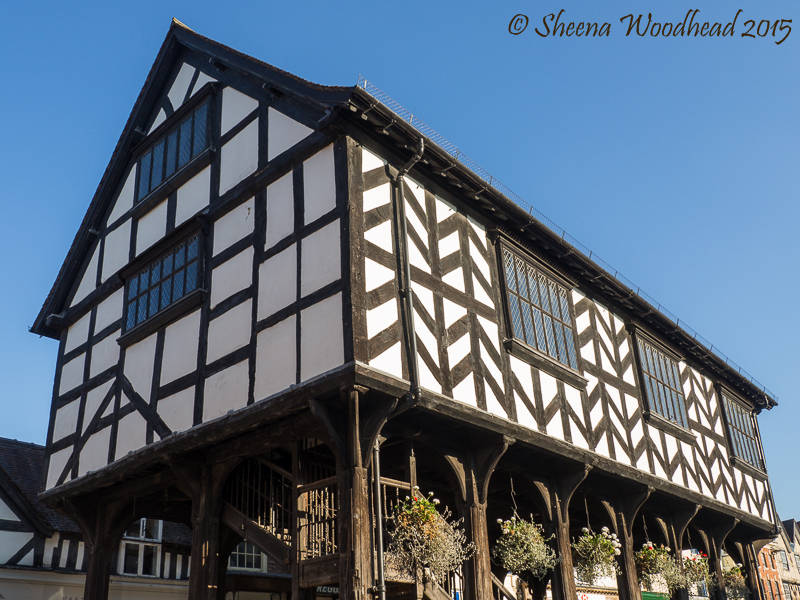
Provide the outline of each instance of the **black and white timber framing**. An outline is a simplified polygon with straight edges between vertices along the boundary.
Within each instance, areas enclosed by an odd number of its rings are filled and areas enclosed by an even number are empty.
[[[362,89],[314,85],[207,39],[174,22],[168,34],[57,279],[31,331],[60,340],[47,447],[43,500],[74,517],[91,541],[86,598],[106,598],[108,572],[103,551],[119,540],[114,516],[120,511],[183,520],[193,526],[191,598],[217,598],[226,549],[245,535],[233,525],[243,509],[222,501],[226,478],[242,460],[278,451],[289,462],[277,469],[294,484],[295,522],[282,534],[271,528],[259,547],[285,561],[295,595],[317,585],[337,584],[348,598],[363,598],[375,580],[366,482],[375,438],[387,448],[382,469],[395,484],[443,480],[431,468],[452,479],[451,506],[460,506],[479,554],[465,567],[464,590],[469,598],[487,600],[492,593],[488,553],[495,515],[504,517],[511,477],[526,481],[531,507],[556,532],[563,561],[551,583],[558,600],[575,595],[567,547],[580,515],[593,512],[631,544],[642,535],[639,516],[650,514],[673,547],[685,547],[684,533],[693,528],[712,559],[723,546],[746,563],[755,555],[753,543],[769,537],[777,524],[767,472],[733,456],[721,400],[722,389],[755,414],[777,403],[549,229],[426,139],[422,156],[398,189],[397,173],[420,146],[420,134]],[[578,365],[575,370],[513,338],[500,248],[508,248],[566,287]],[[201,237],[199,287],[134,326],[125,327],[126,281],[196,232]],[[206,98],[209,102],[207,147],[139,201],[137,160]],[[676,360],[689,424],[685,428],[648,409],[636,347],[641,338]],[[340,509],[325,552],[309,551],[300,508],[322,484],[336,487]],[[630,548],[623,552],[620,596],[635,600],[638,591]],[[323,441],[333,461],[326,475],[308,479],[309,453]],[[408,257],[411,279],[405,282],[403,258]],[[417,373],[420,393],[411,393],[413,373]],[[584,506],[570,509],[570,499],[579,495]]]

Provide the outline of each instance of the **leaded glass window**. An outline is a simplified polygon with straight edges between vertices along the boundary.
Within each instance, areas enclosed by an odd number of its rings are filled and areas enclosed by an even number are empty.
[[[199,287],[200,267],[200,234],[195,234],[143,269],[137,274],[127,280],[125,330],[129,330],[163,310],[168,306]]]
[[[504,247],[502,251],[510,320],[513,337],[542,352],[569,367],[577,370],[577,360],[572,319],[570,314],[568,290],[528,262]]]
[[[763,471],[763,464],[761,460],[757,438],[752,415],[746,408],[731,398],[726,393],[722,394],[724,408],[727,419],[728,430],[734,456]]]
[[[643,339],[638,339],[638,347],[644,386],[650,410],[664,418],[685,428],[689,427],[684,397],[681,387],[677,362],[669,356]]]
[[[208,146],[207,122],[209,101],[205,100],[173,128],[156,141],[139,159],[139,175],[138,200],[141,200],[158,187],[192,159],[201,154]]]

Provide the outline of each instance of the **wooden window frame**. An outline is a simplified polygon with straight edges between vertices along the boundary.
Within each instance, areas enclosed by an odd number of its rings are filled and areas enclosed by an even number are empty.
[[[204,302],[207,296],[207,291],[204,287],[205,255],[205,236],[199,221],[188,222],[152,248],[143,254],[133,263],[120,273],[124,283],[122,329],[123,333],[117,340],[120,346],[127,347],[143,339],[162,327],[176,320]],[[129,301],[129,284],[132,278],[137,276],[146,268],[152,269],[153,265],[196,235],[198,239],[197,281],[193,290],[184,293],[183,295],[131,327],[127,329],[127,320]]]
[[[158,204],[184,183],[211,164],[216,142],[214,135],[217,128],[213,126],[216,121],[216,103],[217,85],[214,81],[206,84],[132,150],[136,160],[134,187],[134,201],[131,213],[135,216],[141,216]],[[186,164],[178,166],[180,156],[176,155],[176,169],[169,175],[164,174],[159,184],[140,198],[142,158],[157,145],[178,129],[186,116],[192,115],[203,103],[207,103],[206,121],[205,125],[206,141],[205,148],[195,155],[192,141],[192,155]]]
[[[236,571],[252,573],[259,573],[268,572],[267,566],[268,564],[268,560],[265,554],[256,546],[246,540],[244,540],[237,545],[228,557],[228,568]],[[258,556],[260,563],[259,567],[243,567],[231,565],[234,555],[247,557],[251,554],[246,551],[248,547],[245,547],[245,553],[238,552],[241,544],[248,544],[253,547],[254,553],[252,554],[255,564],[255,558]]]
[[[585,390],[589,381],[579,372],[580,358],[577,342],[576,319],[571,293],[575,284],[556,272],[534,256],[527,250],[509,238],[501,236],[496,243],[498,270],[502,288],[505,331],[508,337],[502,342],[507,352],[556,378],[561,380],[580,390]],[[568,324],[551,311],[547,312],[541,304],[537,308],[551,320],[555,317],[561,326],[568,330],[572,337],[571,346],[567,335],[563,335],[564,350],[569,358],[573,360],[575,366],[563,363],[560,359],[527,343],[526,338],[520,339],[516,334],[512,320],[511,295],[521,297],[517,291],[509,288],[505,264],[505,255],[506,251],[515,259],[521,261],[547,281],[563,288],[570,320]],[[561,350],[558,339],[553,342],[558,354]],[[528,302],[533,306],[533,302],[527,297]],[[547,346],[551,340],[546,339]],[[527,326],[523,322],[523,330]]]
[[[118,570],[119,575],[152,578],[159,578],[161,565],[161,545],[163,534],[163,520],[157,519],[150,519],[158,522],[158,535],[154,538],[148,538],[146,535],[146,524],[147,518],[141,518],[130,525],[132,525],[138,521],[140,534],[136,536],[127,535],[127,530],[123,534],[120,544]],[[138,548],[137,573],[130,573],[125,571],[125,563],[126,545],[137,546]],[[155,568],[155,573],[151,574],[146,574],[142,573],[144,561],[144,551],[147,546],[155,548],[154,564]]]
[[[662,430],[687,443],[696,444],[696,436],[690,429],[686,396],[681,386],[679,364],[683,362],[683,358],[664,344],[635,325],[629,325],[628,330],[631,337],[636,364],[636,373],[641,394],[643,414],[649,425]],[[653,403],[647,383],[648,378],[653,379],[678,395],[678,407],[682,407],[681,414],[685,420],[685,424],[672,419],[669,414],[662,414]],[[662,354],[664,358],[674,362],[674,370],[672,376],[677,379],[674,386],[657,378],[644,369],[644,362],[641,352],[640,343],[648,345],[653,350]]]
[[[766,479],[766,469],[762,443],[760,438],[760,434],[752,408],[737,395],[725,386],[717,385],[717,393],[724,423],[729,456],[733,465],[740,470],[762,481]],[[729,416],[728,401],[748,415],[752,434],[743,431],[737,426],[732,426],[732,415]],[[752,449],[760,465],[755,465],[738,451],[734,430],[749,439],[755,445]]]

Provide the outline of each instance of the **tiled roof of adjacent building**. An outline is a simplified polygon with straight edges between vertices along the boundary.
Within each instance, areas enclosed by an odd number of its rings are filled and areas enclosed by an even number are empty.
[[[80,529],[72,520],[41,503],[38,497],[44,465],[45,447],[32,443],[4,438],[0,438],[0,477],[10,484],[36,514],[55,531],[80,533]],[[191,529],[183,524],[165,521],[162,532],[162,542],[185,546],[191,546]]]
[[[39,500],[38,495],[42,480],[45,455],[45,448],[37,444],[4,438],[0,438],[0,475],[5,475],[27,501],[30,506],[53,530],[60,531],[79,532],[77,525],[68,518],[42,504]]]

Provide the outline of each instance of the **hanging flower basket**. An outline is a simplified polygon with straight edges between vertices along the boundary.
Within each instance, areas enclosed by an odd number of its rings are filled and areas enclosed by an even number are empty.
[[[680,589],[687,587],[686,577],[681,573],[680,564],[676,558],[670,554],[671,549],[662,545],[657,546],[648,540],[635,555],[635,559],[638,577],[641,584],[648,591],[666,591],[671,594]]]
[[[600,578],[604,576],[613,576],[617,574],[619,569],[615,557],[619,555],[621,545],[617,538],[616,534],[610,533],[608,527],[603,527],[599,533],[595,533],[587,528],[582,528],[582,535],[572,545],[573,561],[579,580],[588,584],[593,584]]]
[[[705,553],[701,553],[683,558],[684,574],[686,579],[687,589],[695,588],[695,595],[700,595],[700,586],[705,585],[711,587],[709,584],[709,575],[708,558]]]
[[[515,515],[509,520],[497,519],[502,529],[502,533],[492,551],[492,557],[495,563],[514,574],[519,575],[529,572],[536,578],[540,580],[557,565],[560,559],[556,557],[556,552],[546,543],[555,536],[545,537],[541,526],[533,521],[533,517],[529,520],[520,519]]]
[[[412,580],[419,570],[435,581],[444,581],[449,573],[455,570],[474,553],[474,544],[466,542],[465,532],[460,529],[461,520],[453,520],[447,508],[441,514],[436,506],[440,503],[430,492],[426,498],[416,487],[412,490],[412,495],[396,505],[389,519],[388,533],[390,541],[386,551],[386,564]]]
[[[751,593],[746,583],[744,576],[744,572],[741,564],[737,564],[735,567],[723,572],[723,578],[726,594],[729,599],[736,599],[749,600]],[[714,590],[718,588],[716,572],[709,577],[709,589]]]

